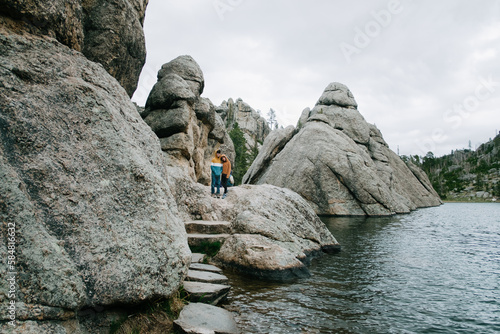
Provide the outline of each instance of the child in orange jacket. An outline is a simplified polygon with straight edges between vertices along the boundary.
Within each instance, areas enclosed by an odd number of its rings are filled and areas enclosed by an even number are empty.
[[[231,164],[229,160],[226,155],[221,155],[220,159],[222,163],[222,175],[221,182],[224,189],[224,193],[222,197],[223,200],[227,195],[227,183],[230,176],[231,170]]]

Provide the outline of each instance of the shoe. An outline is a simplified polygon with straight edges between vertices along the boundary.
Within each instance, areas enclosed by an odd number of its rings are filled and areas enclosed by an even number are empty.
[[[216,194],[216,198],[220,198],[222,196],[220,194]]]
[[[223,194],[222,199],[225,199],[227,195],[228,194]]]

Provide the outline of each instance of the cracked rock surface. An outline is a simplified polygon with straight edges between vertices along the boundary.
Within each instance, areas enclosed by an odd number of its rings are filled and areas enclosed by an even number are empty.
[[[314,108],[304,110],[297,128],[289,127],[268,136],[258,156],[243,178],[243,182],[253,184],[270,184],[291,189],[299,194],[311,204],[317,214],[328,215],[391,215],[397,213],[406,213],[420,207],[436,206],[442,203],[425,174],[420,172],[417,166],[408,166],[390,149],[375,125],[367,123],[357,109],[357,104],[351,92],[345,85],[338,83],[331,83],[325,90]]]

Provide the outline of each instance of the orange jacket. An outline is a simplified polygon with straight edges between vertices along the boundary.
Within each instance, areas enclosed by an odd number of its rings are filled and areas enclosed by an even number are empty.
[[[231,172],[231,164],[229,160],[226,155],[221,155],[221,160],[223,169],[222,170],[222,174],[225,174],[229,179],[229,176]],[[226,159],[225,163],[222,158],[225,157]]]

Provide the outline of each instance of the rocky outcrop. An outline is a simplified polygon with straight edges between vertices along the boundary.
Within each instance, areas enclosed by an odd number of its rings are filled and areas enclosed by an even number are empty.
[[[313,110],[305,109],[299,121],[297,129],[290,127],[268,137],[261,151],[243,179],[244,183],[261,184],[267,183],[291,189],[307,200],[318,214],[331,215],[390,215],[396,213],[405,213],[420,207],[434,206],[442,203],[424,173],[419,173],[417,166],[408,167],[386,144],[379,130],[373,125],[367,123],[357,109],[357,104],[350,90],[344,84],[332,83],[326,88]]]
[[[48,37],[39,37],[26,33],[20,35],[5,26],[0,26],[0,216],[2,235],[0,254],[3,259],[8,259],[7,228],[15,226],[15,267],[8,267],[5,260],[0,265],[0,308],[3,321],[7,321],[8,289],[15,288],[18,330],[35,331],[54,330],[65,333],[64,328],[73,328],[75,333],[93,332],[79,322],[86,310],[102,310],[115,305],[133,305],[156,298],[171,296],[178,288],[186,274],[190,256],[184,227],[178,217],[177,207],[169,186],[164,178],[165,168],[159,140],[143,121],[123,88],[99,65],[86,59],[83,55]],[[6,279],[15,276],[15,284],[9,286]],[[0,326],[4,333],[10,326],[4,322]]]
[[[166,154],[169,166],[180,166],[186,170],[193,181],[207,184],[211,181],[210,164],[215,149],[220,147],[230,160],[234,161],[235,154],[233,145],[221,119],[210,100],[201,97],[204,86],[203,72],[191,56],[180,56],[168,63],[164,64],[158,73],[158,81],[154,86],[147,100],[145,109],[142,115],[146,123],[150,126],[160,139],[162,149]]]
[[[82,51],[87,58],[102,64],[107,71],[124,87],[130,97],[132,96],[137,87],[138,80],[146,57],[146,51],[144,34],[142,28],[144,21],[146,7],[149,0],[103,0],[89,1],[81,0],[84,14],[84,42]]]
[[[93,1],[81,0],[60,0],[46,1],[24,0],[0,0],[0,7],[1,11],[0,22],[18,31],[28,31],[34,34],[51,36],[72,49],[83,52],[88,59],[102,64],[107,71],[121,83],[131,97],[136,88],[139,76],[145,61],[146,52],[144,34],[142,28],[148,0],[97,0]]]
[[[264,140],[271,131],[267,122],[261,115],[240,98],[238,98],[235,103],[231,98],[227,101],[223,101],[220,106],[216,108],[217,113],[220,115],[225,124],[226,129],[230,130],[234,129],[236,122],[243,133],[246,141],[247,151],[250,153],[254,147],[260,149]]]
[[[314,212],[300,196],[288,190],[270,186],[253,187],[249,186],[231,188],[229,196],[224,200],[218,200],[210,197],[210,188],[202,184],[208,184],[210,179],[210,163],[214,147],[220,143],[231,160],[234,155],[226,144],[233,145],[227,134],[223,121],[209,100],[201,97],[204,85],[203,73],[196,62],[189,56],[181,56],[162,66],[158,74],[158,81],[151,91],[142,114],[146,122],[160,138],[161,145],[167,162],[167,172],[165,176],[172,190],[178,207],[178,211],[183,220],[191,225],[196,221],[229,222],[231,234],[225,230],[223,234],[209,235],[208,239],[190,234],[190,243],[195,245],[199,240],[218,241],[225,243],[216,259],[224,266],[234,268],[247,274],[279,280],[308,275],[307,262],[310,257],[323,251],[338,250],[339,245]]]
[[[215,260],[227,267],[233,268],[253,276],[282,280],[298,277],[305,277],[309,275],[307,265],[310,258],[323,252],[329,253],[340,250],[340,245],[306,202],[297,194],[290,190],[269,185],[255,186],[247,185],[233,189],[227,202],[216,202],[214,208],[218,215],[229,218],[232,223],[232,234],[224,243]]]
[[[273,130],[265,140],[265,145],[262,146],[258,154],[243,179],[243,183],[250,183],[248,179],[251,176],[251,181],[258,180],[263,172],[267,169],[263,167],[269,165],[276,156],[285,146],[297,132],[296,128],[292,126],[287,126],[289,127]]]
[[[230,188],[229,196],[223,200],[211,198],[209,187],[191,182],[182,181],[182,170],[169,168],[169,182],[178,185],[174,191],[178,205],[180,215],[187,221],[200,220],[217,222],[226,221],[231,223],[230,233],[225,226],[224,233],[228,233],[222,247],[214,261],[226,268],[230,268],[250,276],[276,280],[287,280],[310,275],[306,265],[311,258],[324,252],[338,251],[340,246],[306,201],[290,190],[268,185],[257,186],[247,185]]]

